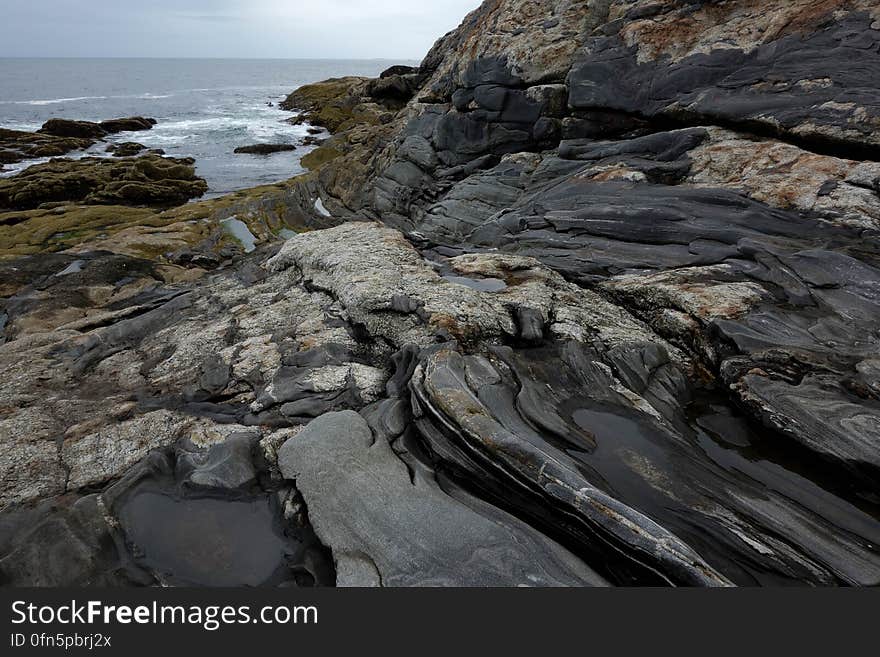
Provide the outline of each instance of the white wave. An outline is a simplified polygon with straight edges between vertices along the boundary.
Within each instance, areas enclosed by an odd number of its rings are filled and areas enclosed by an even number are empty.
[[[19,101],[0,101],[3,104],[29,105],[34,106],[41,106],[71,102],[90,100],[104,100],[108,98],[105,96],[86,96],[84,97],[72,97],[68,98],[46,99]]]
[[[144,93],[142,94],[99,96],[88,96],[47,99],[18,100],[12,101],[6,100],[0,101],[0,104],[29,105],[32,106],[43,106],[73,102],[78,102],[92,100],[125,99],[135,99],[154,100],[171,98],[174,94],[164,94]]]
[[[247,127],[248,123],[246,119],[223,116],[222,117],[203,119],[188,119],[165,122],[161,121],[152,129],[161,132],[211,131],[214,130],[221,130],[240,127]]]

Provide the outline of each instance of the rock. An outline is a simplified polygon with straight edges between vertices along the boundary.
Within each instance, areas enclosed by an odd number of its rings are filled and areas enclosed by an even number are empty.
[[[143,131],[152,129],[157,123],[156,119],[140,117],[128,117],[123,118],[108,120],[100,122],[100,126],[107,134],[115,134],[120,132],[137,131]]]
[[[720,186],[746,191],[750,197],[776,207],[792,209],[820,216],[831,223],[872,230],[880,229],[880,198],[873,187],[873,181],[880,178],[880,164],[868,161],[862,162],[818,154],[775,140],[758,140],[724,130],[712,129],[710,139],[687,153],[692,163],[688,179],[696,184]]]
[[[245,154],[268,155],[273,153],[291,151],[296,150],[297,146],[292,144],[256,144],[252,145],[239,147],[233,151],[237,154]]]
[[[62,202],[109,205],[147,205],[168,207],[185,203],[189,199],[201,196],[207,191],[207,183],[195,175],[194,161],[186,158],[178,159],[148,155],[141,157],[116,161],[99,158],[85,158],[78,160],[53,160],[47,163],[34,165],[15,177],[0,180],[0,208],[15,209],[34,209],[47,203]]]
[[[279,467],[286,478],[295,479],[309,506],[310,517],[320,539],[331,547],[337,566],[337,586],[513,586],[603,585],[605,581],[570,553],[505,513],[484,508],[488,517],[445,494],[435,482],[417,476],[413,482],[405,464],[397,458],[385,441],[374,441],[367,423],[358,415],[350,411],[321,416],[279,449]]]
[[[303,113],[295,119],[297,123],[307,123],[325,128],[332,133],[351,127],[357,122],[368,121],[375,124],[379,122],[379,108],[371,105],[366,98],[366,88],[369,82],[369,78],[345,77],[303,86],[291,93],[278,107],[287,111],[299,110]]]
[[[597,295],[569,284],[531,259],[473,255],[451,260],[449,265],[463,273],[488,275],[509,280],[511,284],[497,293],[480,291],[477,286],[463,286],[444,278],[396,231],[370,223],[352,223],[324,231],[301,235],[288,241],[276,256],[267,262],[270,271],[282,271],[292,268],[321,289],[329,290],[346,310],[350,318],[361,325],[369,334],[389,340],[399,348],[409,344],[425,345],[452,339],[471,344],[497,339],[522,337],[522,328],[516,318],[528,314],[544,323],[553,318],[549,331],[557,335],[575,335],[584,340],[588,332],[609,344],[643,335],[646,340],[654,337],[631,316],[604,302]]]
[[[876,127],[879,118],[870,91],[880,83],[873,60],[880,33],[871,27],[870,2],[855,2],[836,15],[841,3],[831,2],[815,8],[806,0],[778,4],[757,14],[748,6],[727,5],[716,15],[709,6],[695,7],[693,12],[673,5],[658,10],[649,18],[641,18],[628,1],[612,2],[612,13],[621,17],[604,32],[587,38],[569,76],[571,105],[575,110],[601,107],[648,116],[693,117],[723,125],[757,126],[768,132],[833,148],[860,150],[864,142],[869,149],[877,146]],[[697,26],[711,20],[714,28],[707,32]],[[635,5],[657,7],[649,0],[643,0]],[[851,67],[853,58],[858,58],[863,66]],[[649,95],[643,81],[651,80]]]
[[[65,490],[66,473],[60,460],[51,422],[45,419],[39,411],[34,409],[26,409],[14,412],[7,412],[0,420],[0,437],[5,447],[0,458],[0,470],[3,482],[0,491],[0,506],[5,507],[12,503],[24,500],[45,498],[60,494]],[[7,344],[0,344],[0,350],[7,351]],[[4,368],[8,374],[10,369]]]
[[[135,464],[147,455],[151,450],[175,441],[187,426],[186,419],[179,415],[165,411],[156,411],[78,438],[78,427],[71,427],[61,449],[61,462],[69,474],[66,486],[71,490],[107,481]]]
[[[405,102],[412,98],[422,81],[421,75],[413,74],[408,75],[393,75],[382,77],[373,81],[368,85],[367,90],[368,95],[372,98],[394,102]]]
[[[61,156],[75,150],[87,149],[95,143],[95,139],[91,138],[60,137],[44,134],[0,129],[0,152],[0,163],[12,164],[26,159]]]
[[[193,276],[197,267],[215,268],[232,255],[243,251],[242,244],[228,237],[223,222],[232,216],[239,218],[262,244],[281,241],[285,230],[303,231],[334,224],[337,219],[323,215],[314,208],[316,186],[313,180],[298,178],[288,182],[260,187],[168,209],[110,205],[51,204],[43,209],[0,212],[0,255],[18,256],[74,249],[79,253],[107,251],[131,257],[158,260],[179,272],[181,267],[189,267]]]
[[[127,569],[126,555],[118,550],[114,541],[113,528],[107,517],[98,495],[89,495],[79,499],[67,497],[51,502],[45,502],[33,508],[24,508],[5,516],[0,524],[0,578],[5,586],[24,587],[116,587],[146,585],[151,581],[134,570]]]
[[[403,65],[394,65],[384,70],[380,75],[382,79],[394,76],[413,74],[419,71],[418,67],[414,67]]]
[[[99,139],[109,134],[115,134],[121,132],[150,130],[156,124],[156,120],[142,117],[130,117],[103,121],[99,123],[56,118],[48,120],[38,131],[38,133],[59,137],[89,139]]]
[[[492,362],[440,350],[415,371],[413,383],[421,413],[416,413],[433,450],[445,459],[474,469],[481,461],[474,455],[488,450],[499,458],[491,458],[493,469],[503,462],[519,474],[496,489],[509,491],[514,480],[531,480],[562,501],[569,496],[598,496],[589,503],[573,503],[586,522],[601,522],[604,535],[619,536],[620,529],[640,526],[639,537],[623,538],[622,550],[646,550],[656,562],[655,572],[680,583],[723,584],[725,577],[703,566],[692,569],[701,557],[683,556],[696,548],[724,575],[743,582],[742,559],[731,556],[741,550],[752,559],[769,558],[776,574],[830,583],[839,575],[864,584],[875,579],[880,563],[859,539],[843,549],[835,540],[821,541],[814,533],[812,541],[795,550],[777,543],[777,536],[804,536],[819,517],[790,505],[790,501],[768,492],[763,485],[729,480],[720,490],[738,491],[731,497],[686,481],[730,477],[710,462],[693,458],[687,439],[675,436],[676,428],[662,420],[678,402],[671,401],[681,393],[650,388],[666,378],[658,374],[666,367],[642,347],[641,356],[624,368],[614,349],[607,355],[617,362],[614,370],[606,369],[594,357],[573,345],[562,347],[555,357],[519,355],[500,349]],[[672,538],[632,509],[620,505],[627,503],[626,483],[635,477],[650,480],[649,488],[665,499],[655,505],[642,496],[638,504],[663,526],[679,526],[682,533]],[[663,516],[680,502],[691,512],[724,519],[721,523],[696,521],[704,528],[697,534]],[[449,422],[458,423],[457,435],[480,442],[481,451],[462,450],[444,441],[441,426],[449,431]],[[604,466],[602,454],[605,448],[617,451],[616,462],[628,464],[623,477]],[[620,497],[609,499],[585,483],[578,472],[586,472]],[[520,392],[503,393],[506,367],[511,367]],[[633,366],[655,368],[655,373],[638,381],[625,371]],[[779,513],[786,517],[767,531],[767,517]],[[715,547],[702,539],[704,531],[712,531]],[[438,412],[441,418],[431,429],[426,428]],[[821,522],[838,522],[842,518],[831,515]],[[622,377],[621,384],[613,382],[612,370]],[[481,465],[477,477],[491,476]],[[562,452],[551,446],[555,442],[568,447]],[[576,373],[570,380],[566,371],[570,365]],[[760,581],[760,568],[750,573]],[[677,463],[668,471],[661,463]],[[663,548],[649,546],[658,539]],[[547,363],[552,373],[541,374]],[[660,386],[669,386],[675,379],[668,379]],[[549,444],[546,436],[556,436]]]
[[[78,121],[58,118],[48,120],[38,131],[38,133],[59,137],[77,138],[86,139],[100,139],[109,133],[99,124],[86,121]]]
[[[310,523],[333,554],[338,584],[509,583],[652,585],[875,585],[880,581],[878,479],[880,273],[876,87],[877,9],[867,1],[737,3],[502,0],[485,3],[436,44],[417,71],[394,69],[377,79],[343,78],[301,87],[284,103],[296,122],[326,126],[333,134],[302,158],[306,173],[290,181],[170,209],[126,206],[108,171],[141,185],[140,158],[50,167],[0,181],[0,191],[27,208],[0,212],[0,440],[2,447],[0,564],[24,582],[37,578],[37,553],[72,548],[64,573],[46,568],[46,582],[217,583],[223,566],[192,529],[222,536],[236,569],[224,584],[324,583],[334,580]],[[100,552],[63,509],[99,490],[110,521],[124,525],[115,550]],[[7,162],[39,148],[67,148],[69,138],[0,132],[0,157]],[[293,569],[274,572],[284,545],[277,528],[303,540]],[[223,228],[233,221],[260,246],[248,254]],[[255,518],[253,545],[233,530]],[[170,528],[155,544],[156,516]],[[176,546],[158,560],[159,543]]]
[[[300,145],[305,146],[320,146],[324,144],[327,140],[323,138],[318,138],[310,135],[305,137],[300,140]]]
[[[232,490],[244,488],[255,481],[257,476],[251,457],[255,435],[243,433],[234,433],[223,442],[212,446],[206,451],[196,451],[182,450],[177,456],[177,468],[179,475],[185,473],[182,478],[189,485],[200,488]]]
[[[111,144],[106,148],[106,152],[113,153],[114,157],[131,157],[136,156],[146,149],[147,151],[147,147],[141,144],[134,142],[123,142],[116,144]]]

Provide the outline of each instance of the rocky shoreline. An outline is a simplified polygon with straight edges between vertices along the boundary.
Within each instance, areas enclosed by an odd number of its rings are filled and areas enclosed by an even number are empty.
[[[880,585],[880,179],[880,13],[869,1],[722,2],[618,0],[595,2],[488,0],[434,46],[419,68],[395,67],[376,79],[340,78],[296,89],[282,106],[332,134],[302,161],[310,172],[289,181],[183,206],[201,188],[190,163],[148,155],[45,167],[78,191],[63,201],[18,176],[0,181],[0,578],[5,585],[337,585],[341,586]],[[76,134],[0,135],[6,153],[56,152],[94,138],[85,127]],[[249,254],[230,225],[254,238]]]

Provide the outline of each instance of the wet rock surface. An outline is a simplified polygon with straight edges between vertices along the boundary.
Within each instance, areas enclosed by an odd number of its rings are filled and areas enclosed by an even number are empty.
[[[296,146],[292,144],[255,144],[236,148],[234,152],[237,154],[267,155],[279,152],[292,151],[296,150]]]
[[[526,583],[537,586],[580,585],[603,585],[604,581],[576,557],[515,518],[462,496],[459,500],[445,493],[431,475],[411,474],[404,462],[395,455],[385,436],[375,439],[366,420],[352,411],[323,415],[279,450],[279,468],[286,478],[296,480],[310,510],[310,518],[323,542],[332,546],[338,573],[337,586],[508,586]]]
[[[311,171],[300,179],[193,209],[131,217],[105,241],[94,234],[62,253],[58,215],[96,226],[107,220],[48,208],[0,214],[0,237],[33,228],[0,265],[0,507],[0,576],[8,584],[385,585],[877,585],[880,581],[880,250],[880,166],[876,157],[878,12],[870,2],[524,2],[486,2],[437,43],[419,69],[394,68],[375,80],[347,78],[303,87],[284,106],[334,133],[306,162]],[[246,257],[199,222],[242,221],[254,239]],[[302,231],[273,246],[271,233],[286,224]],[[39,565],[49,552],[66,555],[57,570]],[[159,537],[145,530],[158,516],[167,522]]]
[[[48,120],[37,133],[60,137],[98,139],[108,135],[122,132],[150,130],[157,123],[155,119],[140,117],[129,117],[103,121],[99,123],[56,118]]]
[[[11,130],[0,127],[0,165],[14,163],[29,159],[48,157],[59,157],[76,150],[85,149],[93,145],[96,140],[92,138],[68,137],[58,137],[50,135]]]

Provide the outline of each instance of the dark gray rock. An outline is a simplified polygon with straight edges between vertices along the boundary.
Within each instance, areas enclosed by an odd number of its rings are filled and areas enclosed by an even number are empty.
[[[297,146],[293,144],[256,144],[247,146],[237,147],[234,151],[235,154],[244,154],[267,155],[279,152],[295,151]]]
[[[76,121],[56,118],[48,120],[38,131],[38,133],[59,137],[90,139],[98,139],[105,136],[109,133],[99,124],[85,121]]]
[[[106,133],[111,134],[122,132],[151,130],[157,123],[155,119],[136,116],[102,121],[99,125]]]
[[[127,556],[113,536],[113,528],[108,523],[98,495],[90,495],[79,499],[71,498],[45,502],[31,508],[25,507],[0,515],[0,581],[4,586],[25,587],[115,587],[150,584],[151,580],[126,566]]]
[[[418,67],[414,67],[403,65],[395,65],[386,69],[380,74],[380,78],[387,78],[392,76],[405,75],[416,73],[419,71]]]
[[[199,488],[234,490],[244,488],[255,482],[257,474],[253,464],[251,455],[257,434],[232,434],[223,442],[213,446],[207,450],[182,449],[178,454],[176,465],[179,477],[188,485]]]
[[[419,429],[440,461],[464,473],[464,479],[493,497],[496,504],[510,503],[518,495],[527,499],[536,488],[555,500],[554,510],[566,514],[569,537],[578,541],[585,555],[600,536],[630,558],[623,563],[604,562],[602,573],[618,583],[656,576],[670,583],[699,584],[798,582],[869,584],[880,577],[880,558],[874,550],[877,528],[870,515],[849,507],[845,513],[821,488],[808,487],[790,499],[771,490],[801,480],[793,470],[749,466],[744,458],[712,459],[713,442],[738,431],[752,442],[758,439],[732,415],[716,423],[712,414],[699,416],[714,433],[693,433],[684,414],[687,382],[666,357],[650,344],[602,357],[573,344],[535,353],[498,350],[491,361],[441,350],[425,356],[413,379]],[[543,527],[558,526],[559,520],[535,514],[531,520]],[[639,396],[661,412],[655,415],[637,410]],[[523,499],[515,505],[528,514],[529,503]],[[651,572],[631,570],[637,562]],[[842,530],[850,537],[841,544]]]
[[[112,153],[116,157],[133,157],[148,149],[144,145],[134,142],[123,142],[116,144],[111,144],[106,148],[106,152]]]
[[[366,421],[352,411],[324,415],[279,449],[279,466],[285,477],[296,481],[307,502],[312,522],[323,542],[330,546],[336,560],[339,586],[422,586],[601,585],[605,582],[576,557],[511,516],[483,504],[484,515],[445,494],[435,482],[416,475],[415,480],[385,441],[375,440]]]

